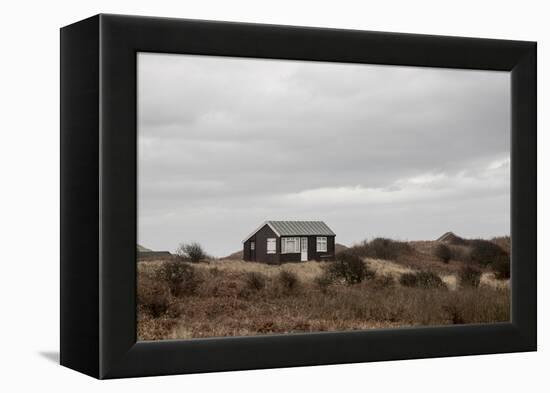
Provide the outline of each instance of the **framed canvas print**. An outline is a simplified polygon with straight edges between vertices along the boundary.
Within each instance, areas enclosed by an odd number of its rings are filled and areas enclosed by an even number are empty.
[[[536,43],[530,42],[110,15],[101,15],[61,28],[61,364],[97,378],[107,378],[529,351],[536,350]]]

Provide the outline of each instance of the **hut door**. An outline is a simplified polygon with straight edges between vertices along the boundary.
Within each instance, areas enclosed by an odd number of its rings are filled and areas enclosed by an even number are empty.
[[[304,237],[302,237],[300,242],[301,246],[301,261],[307,261],[308,259],[308,238]]]

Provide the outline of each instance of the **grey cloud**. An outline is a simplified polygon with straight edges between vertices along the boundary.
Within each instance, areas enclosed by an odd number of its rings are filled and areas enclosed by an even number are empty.
[[[139,240],[147,247],[173,250],[178,242],[192,239],[203,242],[215,255],[223,255],[238,249],[243,236],[265,219],[325,219],[338,232],[338,240],[347,244],[378,233],[394,237],[423,238],[436,236],[443,230],[456,230],[466,236],[490,236],[509,232],[509,176],[504,171],[487,175],[486,166],[509,157],[510,119],[509,74],[501,72],[342,64],[155,54],[140,54],[138,63],[139,153]],[[287,196],[324,188],[378,188],[396,192],[404,186],[398,181],[427,174],[443,174],[450,180],[462,173],[473,182],[483,174],[498,180],[470,189],[470,184],[441,183],[436,186],[447,190],[441,200],[430,200],[429,206],[417,199],[357,206],[334,197],[330,206],[297,205]],[[473,210],[481,222],[464,220]],[[398,217],[410,217],[408,224]]]

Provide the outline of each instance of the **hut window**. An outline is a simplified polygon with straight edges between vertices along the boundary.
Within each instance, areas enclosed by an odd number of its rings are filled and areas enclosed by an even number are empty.
[[[270,254],[275,254],[276,252],[276,239],[274,238],[268,238],[267,241],[267,253]]]
[[[296,237],[289,237],[287,238],[282,238],[282,253],[299,253],[300,251],[300,238]]]
[[[250,242],[250,248],[251,250],[255,250],[255,242],[251,241],[253,242]]]
[[[316,248],[317,252],[327,252],[327,237],[317,237],[316,242]]]

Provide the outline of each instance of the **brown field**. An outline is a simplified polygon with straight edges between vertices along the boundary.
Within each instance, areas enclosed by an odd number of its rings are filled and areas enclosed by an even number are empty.
[[[277,266],[226,259],[188,265],[192,271],[191,277],[187,277],[183,293],[174,293],[167,282],[157,277],[165,261],[143,261],[138,264],[138,340],[181,339],[211,337],[351,330],[413,326],[483,323],[508,321],[510,317],[510,305],[509,280],[496,280],[492,272],[484,269],[479,287],[461,287],[457,273],[464,263],[452,260],[447,265],[428,255],[427,244],[417,244],[410,256],[391,260],[363,258],[365,264],[375,275],[353,286],[337,280],[328,284],[322,282],[325,263],[316,262],[292,263]],[[422,288],[402,286],[399,282],[401,274],[429,270],[439,275],[445,284],[443,288]]]

